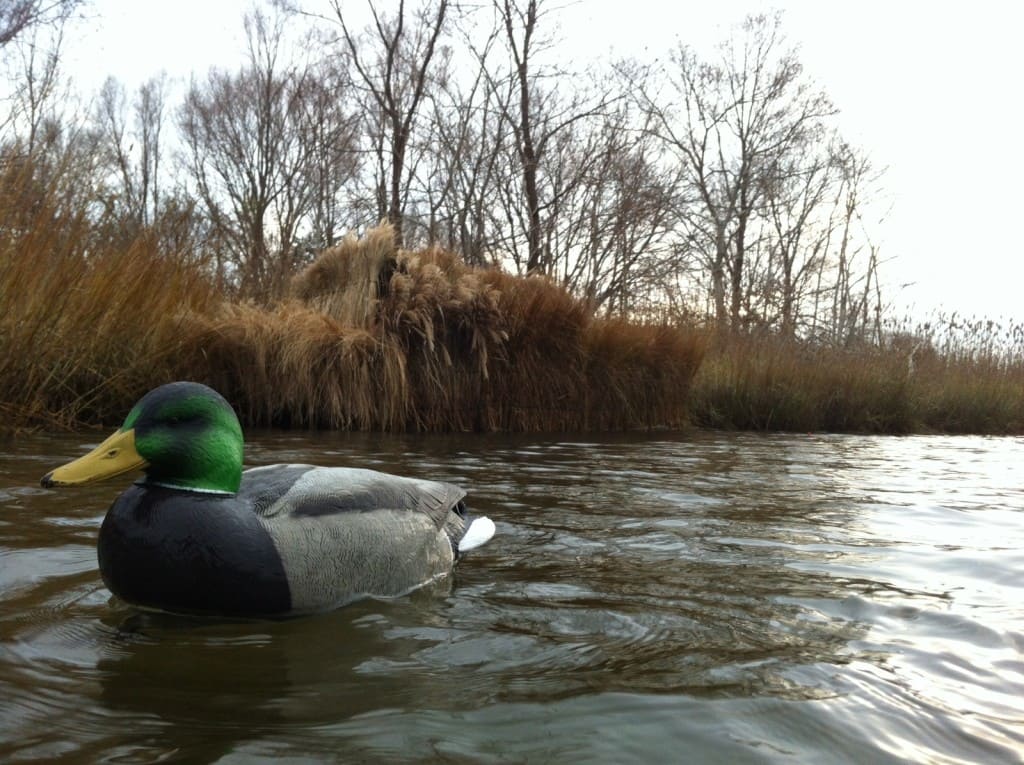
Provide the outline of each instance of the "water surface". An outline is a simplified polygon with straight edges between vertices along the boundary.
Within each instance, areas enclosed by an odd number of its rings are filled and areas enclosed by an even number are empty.
[[[285,621],[228,621],[145,614],[110,597],[96,571],[95,538],[105,510],[128,480],[58,491],[37,488],[41,474],[97,443],[106,434],[24,437],[0,445],[0,761],[281,763],[383,760],[394,762],[1014,762],[1024,753],[1024,438],[781,436],[707,434],[548,438],[497,436],[406,437],[258,432],[249,436],[247,463],[298,462],[369,467],[459,483],[468,489],[473,506],[496,521],[499,535],[465,561],[453,578],[399,600],[362,602],[332,613]]]

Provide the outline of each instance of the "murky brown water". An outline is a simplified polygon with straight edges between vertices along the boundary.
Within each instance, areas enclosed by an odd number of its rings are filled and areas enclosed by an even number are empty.
[[[1021,759],[1024,742],[1024,439],[713,435],[563,439],[466,436],[438,438],[260,433],[250,436],[249,464],[296,461],[368,467],[458,482],[498,525],[497,539],[465,561],[453,581],[396,601],[360,603],[333,613],[281,622],[227,622],[143,614],[112,599],[97,575],[94,545],[102,514],[125,480],[60,493],[37,488],[40,475],[101,437],[27,437],[0,446],[0,761],[55,760],[70,762],[610,762],[1011,762]]]

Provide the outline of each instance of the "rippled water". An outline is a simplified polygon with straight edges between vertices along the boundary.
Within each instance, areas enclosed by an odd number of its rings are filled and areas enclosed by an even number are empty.
[[[144,614],[110,598],[96,571],[95,539],[103,513],[126,479],[59,493],[36,487],[41,474],[100,438],[28,436],[0,447],[0,759],[81,762],[436,761],[449,762],[1014,762],[1024,748],[1024,439],[703,434],[556,439],[473,436],[426,438],[260,433],[250,437],[249,463],[296,461],[368,467],[458,482],[498,525],[497,539],[465,561],[453,580],[395,601],[366,601],[333,613],[278,622],[216,621]]]

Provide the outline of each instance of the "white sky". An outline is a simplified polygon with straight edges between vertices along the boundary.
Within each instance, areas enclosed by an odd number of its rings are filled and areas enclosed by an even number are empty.
[[[1024,133],[1024,47],[1018,40],[1024,25],[1024,2],[979,0],[970,3],[869,0],[854,3],[831,0],[724,0],[678,3],[655,0],[581,0],[561,10],[561,34],[567,50],[586,55],[663,55],[677,39],[699,47],[711,46],[747,14],[782,9],[784,33],[798,47],[805,70],[841,109],[840,128],[847,139],[866,150],[877,166],[887,168],[879,210],[889,210],[874,238],[880,243],[889,300],[916,314],[934,308],[1024,321],[1024,245],[1017,229],[1024,200],[1024,159],[1019,144]],[[162,70],[183,78],[216,65],[233,67],[241,62],[244,46],[241,19],[249,0],[178,0],[174,3],[131,0],[93,0],[87,11],[91,18],[76,29],[65,60],[68,70],[83,87],[95,88],[111,73],[132,88]],[[363,0],[346,0],[360,14]]]

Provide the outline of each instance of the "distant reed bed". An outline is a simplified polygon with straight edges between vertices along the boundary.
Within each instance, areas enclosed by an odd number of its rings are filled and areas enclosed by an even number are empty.
[[[1024,326],[980,320],[961,321],[942,317],[931,323],[891,322],[883,343],[857,344],[842,348],[768,336],[729,337],[712,343],[693,385],[691,404],[692,421],[700,426],[735,429],[888,433],[932,432],[1006,434],[1024,433]]]
[[[941,315],[924,324],[902,323],[894,335],[907,340],[896,346],[906,350],[915,416],[925,429],[955,433],[1024,434],[1024,323],[954,315]]]

